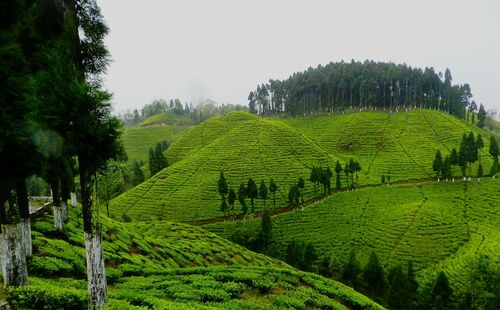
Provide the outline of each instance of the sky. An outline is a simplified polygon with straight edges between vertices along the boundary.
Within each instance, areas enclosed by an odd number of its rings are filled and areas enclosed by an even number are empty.
[[[104,78],[106,87],[112,92],[115,111],[138,108],[156,99],[178,98],[185,102],[195,102],[201,98],[210,98],[220,103],[247,104],[247,96],[256,86],[272,79],[285,79],[293,73],[330,62],[368,59],[404,63],[416,67],[433,67],[438,72],[450,67],[454,83],[469,83],[476,102],[484,104],[487,109],[500,109],[500,5],[499,0],[357,0],[331,1],[259,0],[248,1],[234,0],[97,0],[110,30],[106,44],[112,56],[112,61]]]

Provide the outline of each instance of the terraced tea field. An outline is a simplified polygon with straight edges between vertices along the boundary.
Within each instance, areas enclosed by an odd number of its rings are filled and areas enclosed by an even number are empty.
[[[103,238],[103,246],[108,275],[113,278],[145,272],[163,271],[170,268],[227,265],[280,267],[287,268],[286,264],[263,255],[252,252],[212,233],[193,226],[177,223],[159,222],[147,223],[120,223],[101,215]],[[83,241],[83,227],[80,220],[80,210],[70,209],[71,220],[65,227],[64,237],[55,232],[52,217],[48,216],[33,224],[33,237],[34,255],[29,264],[30,275],[72,276],[78,278],[85,278],[85,247]]]
[[[394,114],[367,112],[336,116],[327,116],[292,119],[264,119],[245,112],[235,112],[212,118],[193,128],[172,144],[165,154],[172,165],[145,182],[118,197],[112,201],[111,212],[112,217],[119,219],[125,214],[135,220],[167,219],[171,221],[194,221],[214,218],[223,214],[219,211],[220,199],[216,190],[220,170],[224,171],[230,187],[237,189],[240,182],[245,182],[251,177],[256,181],[274,179],[278,185],[277,208],[287,206],[288,188],[300,178],[309,179],[311,167],[319,165],[333,167],[338,159],[343,164],[351,158],[358,160],[363,169],[359,177],[359,185],[378,184],[382,175],[390,172],[392,181],[427,178],[434,175],[431,168],[436,150],[440,149],[446,156],[453,147],[458,147],[463,133],[470,131],[470,126],[446,114],[428,110],[414,110],[409,112]],[[481,158],[485,171],[489,171],[492,161],[488,153],[488,134],[474,127],[474,132],[483,134],[486,145],[481,153]],[[313,185],[307,181],[304,195],[306,200],[313,196]],[[257,210],[263,210],[262,200],[256,200]],[[236,212],[241,214],[241,206],[237,201]],[[341,181],[345,187],[345,176]],[[477,163],[472,170],[477,171]],[[272,202],[268,199],[267,206]]]
[[[188,225],[163,222],[143,223],[118,223],[102,215],[101,220],[103,233],[109,303],[105,309],[269,309],[297,307],[340,309],[384,309],[368,298],[337,282],[309,273],[298,271],[281,262],[260,254],[254,253],[202,229]],[[13,309],[87,309],[87,288],[82,225],[79,219],[80,209],[70,209],[70,220],[63,234],[54,231],[52,217],[48,216],[33,224],[34,257],[29,261],[30,286],[13,287],[5,291],[0,284],[0,291]]]
[[[124,147],[130,160],[141,160],[148,161],[148,156],[149,148],[154,147],[158,142],[167,141],[171,142],[176,140],[180,135],[187,131],[191,127],[187,126],[178,126],[175,125],[171,126],[140,127],[127,127],[122,136]]]
[[[419,275],[423,278],[434,279],[436,271],[444,269],[455,288],[464,289],[469,259],[480,252],[491,257],[500,267],[500,180],[484,179],[480,182],[436,182],[411,185],[397,185],[363,189],[353,192],[344,192],[336,194],[306,209],[273,217],[273,235],[283,252],[287,244],[293,239],[313,242],[321,255],[334,255],[346,260],[349,253],[354,248],[363,264],[374,249],[385,265],[412,260],[420,271]],[[260,224],[259,220],[234,223],[230,222],[210,224],[203,227],[226,238],[237,229],[246,229],[257,230]]]
[[[135,309],[229,309],[233,310],[246,309],[266,310],[275,309],[336,309],[340,310],[355,309],[384,309],[384,308],[350,288],[340,283],[312,274],[289,269],[258,267],[210,267],[206,268],[195,268],[173,269],[166,271],[158,271],[152,274],[145,273],[140,275],[123,277],[120,281],[107,287],[109,302],[106,309],[120,310]],[[30,286],[12,289],[9,298],[10,304],[19,309],[31,308],[42,309],[60,309],[64,306],[71,305],[71,309],[87,309],[86,284],[85,280],[65,279],[51,279],[31,278]]]

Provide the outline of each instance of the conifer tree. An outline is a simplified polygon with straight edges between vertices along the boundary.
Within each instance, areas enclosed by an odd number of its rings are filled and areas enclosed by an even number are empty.
[[[237,197],[235,191],[231,188],[228,193],[228,203],[230,207],[229,212],[234,212],[234,205]]]
[[[308,242],[305,248],[304,255],[304,270],[307,271],[314,271],[314,266],[318,258],[318,255],[312,242]]]
[[[373,298],[382,296],[383,292],[385,288],[385,274],[383,268],[380,263],[375,252],[372,252],[370,256],[369,260],[363,271],[363,277],[366,285],[371,294],[372,299]]]
[[[304,206],[304,200],[303,193],[305,186],[305,182],[303,178],[301,177],[299,177],[297,185],[297,187],[300,193],[300,197],[302,206],[302,209]]]
[[[493,134],[490,138],[489,150],[489,154],[495,159],[497,159],[500,154],[499,146],[498,145],[497,141],[494,137]]]
[[[480,104],[479,110],[478,113],[478,120],[477,124],[479,128],[483,128],[485,124],[486,116],[486,112],[484,108],[483,104]]]
[[[442,174],[443,165],[443,161],[442,156],[440,150],[437,150],[435,156],[433,163],[432,169],[436,174],[437,179],[438,177],[438,182],[439,180],[439,179]]]
[[[258,197],[258,191],[257,186],[255,182],[252,178],[249,178],[246,189],[246,196],[250,198],[251,204],[251,212],[254,213],[255,211],[254,203],[254,199]]]
[[[445,274],[441,271],[438,276],[434,286],[431,293],[431,299],[432,309],[453,309],[452,300],[453,291],[450,286],[447,278]]]
[[[221,200],[225,200],[225,196],[228,192],[228,187],[227,182],[224,175],[223,171],[221,169],[218,183],[218,192],[221,197]]]
[[[242,207],[242,212],[245,216],[247,214],[248,210],[245,199],[246,195],[246,191],[245,184],[243,183],[241,183],[238,190],[237,197],[238,195],[238,200]]]
[[[359,262],[356,257],[354,250],[350,252],[350,256],[348,261],[344,266],[344,268],[342,274],[342,282],[356,289],[357,288],[359,287],[360,281],[361,267]]]

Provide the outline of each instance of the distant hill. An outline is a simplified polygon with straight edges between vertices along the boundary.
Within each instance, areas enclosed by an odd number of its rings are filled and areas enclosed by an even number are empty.
[[[242,111],[212,118],[194,127],[172,144],[165,154],[171,166],[134,188],[114,199],[111,208],[111,215],[119,219],[124,213],[136,220],[148,220],[162,217],[174,221],[193,221],[212,218],[223,214],[219,211],[220,199],[217,192],[217,183],[220,171],[224,171],[230,187],[236,190],[240,182],[245,182],[251,177],[258,183],[274,178],[279,188],[276,199],[278,208],[286,206],[289,187],[297,182],[298,176],[308,180],[311,168],[317,165],[333,167],[338,159],[343,166],[350,158],[360,161],[362,170],[358,177],[360,185],[380,183],[381,176],[390,174],[392,182],[413,179],[429,178],[433,176],[432,163],[437,149],[447,155],[454,146],[458,148],[463,133],[467,133],[471,130],[470,126],[447,114],[429,110],[414,110],[395,114],[373,112],[362,112],[343,115],[310,117],[291,119],[265,119]],[[481,154],[481,160],[486,172],[493,162],[488,154],[488,133],[474,127],[473,132],[482,134],[486,145]],[[312,197],[313,185],[306,181],[305,196],[306,200]],[[257,210],[263,210],[263,201],[257,200]],[[241,212],[240,205],[236,203],[237,213]],[[472,170],[477,171],[477,163]],[[345,178],[341,181],[345,187]],[[271,205],[271,198],[266,203]]]

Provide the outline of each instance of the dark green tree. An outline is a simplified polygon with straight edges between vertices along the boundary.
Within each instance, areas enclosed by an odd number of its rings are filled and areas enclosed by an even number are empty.
[[[288,201],[290,205],[294,208],[295,208],[299,205],[300,197],[300,190],[299,190],[297,185],[294,185],[290,187],[288,195]]]
[[[489,150],[489,154],[495,159],[496,157],[497,159],[500,154],[500,152],[499,147],[497,141],[494,137],[493,134],[490,138]]]
[[[434,159],[432,168],[434,172],[435,172],[438,179],[442,176],[443,162],[442,156],[440,150],[437,150]]]
[[[254,201],[255,198],[258,198],[258,190],[257,186],[255,182],[252,178],[249,178],[246,189],[246,195],[249,199],[250,197],[251,205],[251,212],[253,213],[255,212]]]
[[[229,210],[229,212],[234,212],[234,205],[237,198],[235,191],[231,188],[228,193],[228,203],[230,207]]]
[[[479,128],[483,128],[485,124],[486,116],[486,112],[484,108],[483,104],[480,104],[478,115],[478,120],[477,125]]]
[[[259,197],[263,200],[264,204],[264,209],[266,209],[266,207],[265,202],[268,197],[268,190],[264,180],[261,180],[261,182],[259,190]]]
[[[454,166],[459,165],[459,156],[457,151],[456,148],[453,148],[450,154],[451,176],[452,174],[453,181],[455,176],[454,170]]]
[[[223,197],[221,201],[220,209],[221,213],[222,211],[224,215],[225,216],[228,210],[227,205],[227,203],[225,197]]]
[[[381,297],[384,291],[385,287],[385,275],[384,270],[378,259],[378,258],[375,252],[372,252],[370,256],[369,260],[363,270],[363,278],[369,292],[370,292],[372,299],[376,297]]]
[[[221,169],[218,183],[218,192],[221,197],[221,200],[225,200],[225,196],[228,192],[228,187],[227,182],[224,175],[223,171]]]
[[[484,172],[483,171],[483,167],[481,163],[480,165],[479,163],[478,168],[477,174],[478,180],[482,177],[483,177]]]
[[[432,309],[453,309],[452,298],[453,292],[449,284],[448,280],[445,274],[441,271],[438,276],[431,293],[431,299]]]
[[[350,256],[348,261],[344,266],[344,268],[342,272],[342,282],[354,288],[358,288],[360,284],[360,275],[362,270],[359,262],[356,257],[354,250],[350,252]]]
[[[238,200],[242,207],[242,212],[245,216],[247,214],[248,210],[245,199],[246,197],[246,191],[245,184],[243,183],[241,183],[238,190],[237,197],[238,195]]]
[[[304,198],[303,193],[305,186],[305,182],[303,178],[301,177],[299,177],[297,184],[297,188],[299,189],[301,202],[302,208],[304,207]]]
[[[144,174],[138,161],[134,160],[132,163],[131,167],[132,173],[132,185],[135,186],[143,182],[144,182]]]
[[[388,274],[387,303],[390,309],[400,310],[398,309],[408,309],[408,302],[407,297],[405,294],[405,287],[407,286],[407,282],[406,275],[403,273],[402,266],[400,264],[390,267]]]
[[[310,272],[314,271],[316,262],[318,258],[318,255],[313,244],[310,242],[308,242],[305,248],[304,255],[304,270],[306,271],[310,271]]]
[[[262,217],[261,224],[261,240],[264,253],[268,253],[270,244],[271,244],[272,240],[272,219],[268,210],[265,210]]]

